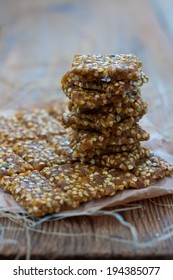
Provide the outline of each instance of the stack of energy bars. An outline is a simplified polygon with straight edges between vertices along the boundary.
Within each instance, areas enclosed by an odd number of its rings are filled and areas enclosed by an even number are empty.
[[[133,55],[123,55],[76,55],[73,60],[72,67],[62,78],[62,87],[64,92],[70,100],[68,106],[70,111],[64,114],[62,119],[64,126],[72,128],[70,140],[72,151],[72,158],[99,166],[114,168],[118,168],[124,170],[131,170],[135,168],[141,159],[150,157],[150,151],[145,147],[141,147],[141,141],[145,141],[149,139],[149,134],[139,126],[138,122],[147,111],[147,103],[143,101],[141,94],[141,86],[148,80],[145,74],[141,71],[142,63]]]
[[[141,146],[141,141],[148,140],[149,136],[138,124],[139,119],[146,113],[147,104],[141,99],[140,88],[147,79],[141,69],[141,63],[135,56],[129,55],[96,56],[75,56],[71,70],[62,79],[63,90],[70,99],[69,106],[70,112],[63,116],[63,123],[70,129],[64,129],[59,121],[63,110],[67,110],[59,102],[51,108],[20,111],[11,116],[0,116],[0,186],[6,191],[11,193],[16,202],[26,210],[28,214],[37,217],[43,217],[44,215],[57,213],[61,211],[76,208],[82,203],[114,195],[119,191],[129,188],[145,188],[159,179],[173,174],[173,166],[161,158],[151,153],[148,149]]]

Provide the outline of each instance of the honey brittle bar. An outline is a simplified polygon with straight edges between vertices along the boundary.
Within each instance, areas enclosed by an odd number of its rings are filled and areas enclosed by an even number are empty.
[[[44,168],[41,172],[37,171],[30,171],[23,174],[2,177],[1,184],[4,189],[12,194],[16,201],[30,214],[36,217],[41,217],[47,214],[57,213],[62,210],[72,209],[78,207],[82,202],[86,202],[108,196],[113,196],[118,191],[127,188],[142,188],[165,176],[173,175],[173,167],[161,158],[154,156],[149,157],[151,158],[143,159],[137,168],[129,172],[121,171],[116,169],[104,168],[100,168],[94,165],[78,163],[59,165]]]
[[[48,138],[50,139],[47,139],[48,142],[52,147],[57,154],[63,156],[63,155],[68,157],[68,155],[70,160],[71,149],[70,144],[70,143],[68,139],[68,132],[67,134],[59,135],[54,135],[50,137]]]
[[[151,155],[150,157],[146,159],[142,159],[139,163],[137,167],[133,170],[133,174],[138,177],[142,179],[144,183],[145,187],[146,187],[152,184],[157,180],[163,178],[163,177],[173,175],[173,165],[169,164],[166,160],[162,159],[162,158],[155,155]]]
[[[94,149],[106,148],[107,146],[114,145],[127,145],[137,143],[141,141],[147,141],[149,138],[149,134],[144,130],[137,124],[132,127],[132,128],[128,130],[119,137],[114,135],[114,134],[110,135],[84,130],[80,130],[76,132],[72,132],[70,136],[71,146],[73,150],[73,154],[71,154],[75,157],[83,157],[83,152],[85,152]]]
[[[144,110],[146,114],[148,104],[144,101],[143,100],[140,93],[135,91],[132,92],[130,92],[122,97],[118,96],[117,95],[115,99],[112,99],[110,104],[104,105],[99,107],[95,107],[94,109],[89,108],[83,109],[79,106],[75,102],[69,101],[68,108],[70,112],[74,112],[82,114],[87,114],[106,113],[114,113],[119,114],[122,116],[134,116],[141,115]],[[65,112],[68,113],[68,111]]]
[[[11,148],[10,147],[0,146],[0,179],[4,176],[8,175],[12,175],[18,173],[26,172],[27,170],[31,170],[33,169],[31,165],[23,160],[22,158],[15,154]]]
[[[99,118],[94,121],[94,117],[92,122],[92,120],[88,120],[84,118],[76,118],[76,114],[69,114],[67,115],[63,115],[62,120],[62,122],[66,127],[70,127],[74,130],[79,131],[77,130],[82,130],[100,132],[104,134],[109,135],[114,134],[115,136],[119,136],[123,134],[123,133],[131,128],[139,121],[141,117],[132,117],[122,120],[118,122],[119,119],[122,119],[117,115],[117,119],[111,120],[105,115],[106,120],[99,119]],[[110,124],[113,123],[113,125]]]
[[[59,99],[50,104],[46,110],[50,116],[59,121],[60,122],[61,122],[62,114],[66,112],[68,110],[68,106],[67,101],[66,99],[59,100]]]
[[[129,81],[123,82],[125,81],[107,82],[100,81],[94,82],[90,82],[86,80],[83,80],[83,82],[78,81],[72,81],[68,76],[68,71],[64,76],[62,80],[62,88],[66,96],[71,99],[73,98],[74,94],[79,96],[79,94],[81,95],[85,95],[85,92],[100,95],[105,94],[105,96],[109,97],[109,98],[117,95],[121,96],[126,92],[135,90],[139,90],[139,87],[141,87],[143,83],[141,80],[137,81]]]
[[[140,90],[139,89],[131,90],[123,90],[121,94],[117,91],[113,92],[114,93],[101,92],[94,90],[90,90],[79,88],[73,86],[68,88],[68,93],[67,95],[70,101],[70,104],[74,105],[79,109],[77,110],[83,111],[99,109],[103,106],[111,104],[116,108],[121,108],[128,107],[128,105],[136,102],[139,103],[139,106],[144,103],[142,99]],[[146,103],[145,106],[147,105]]]
[[[139,146],[135,149],[131,151],[119,153],[115,153],[99,155],[95,155],[92,159],[88,159],[86,156],[83,160],[85,162],[86,162],[100,166],[112,168],[116,168],[121,169],[125,171],[134,169],[138,164],[140,159],[146,158],[150,156],[151,154],[150,150],[148,148]]]
[[[111,92],[107,92],[90,89],[85,89],[72,85],[73,86],[68,86],[64,91],[64,92],[69,99],[73,104],[76,104],[80,110],[85,110],[89,109],[91,110],[96,108],[96,109],[102,106],[112,103],[117,106],[120,107],[123,101],[127,103],[131,101],[132,98],[134,98],[134,95],[141,95],[139,89],[133,88],[128,84],[126,84],[122,86]]]
[[[16,114],[16,118],[23,124],[33,133],[40,137],[45,138],[46,138],[52,135],[61,134],[65,133],[64,129],[60,122],[49,115],[49,114],[46,110],[42,109],[34,109],[36,110],[26,111],[20,112]]]
[[[37,171],[32,171],[34,172],[29,171],[29,172],[24,173],[9,177],[9,176],[4,177],[1,181],[1,185],[4,189],[12,194],[14,198],[28,213],[33,215],[37,217],[41,217],[45,215],[59,212],[61,208],[61,203],[65,204],[65,199],[67,199],[68,195],[61,191],[58,186],[54,192],[54,190],[48,180]]]
[[[141,141],[149,140],[149,134],[144,130],[137,123],[147,111],[147,103],[142,99],[140,88],[149,79],[142,71],[142,63],[135,55],[75,55],[71,68],[62,78],[62,89],[69,99],[68,110],[66,102],[57,103],[46,109],[37,109],[19,112],[11,118],[0,117],[0,182],[5,191],[10,192],[18,203],[30,214],[36,217],[41,217],[48,214],[59,213],[59,211],[77,208],[81,203],[113,195],[118,191],[127,188],[140,188],[147,187],[159,179],[173,174],[173,167],[163,159],[155,155],[147,148],[141,146]],[[68,128],[66,129],[61,125],[61,121]]]
[[[131,106],[125,107],[103,106],[101,110],[90,111],[83,113],[79,111],[72,108],[71,112],[64,113],[62,117],[62,122],[66,127],[70,127],[76,130],[79,129],[93,130],[94,129],[103,132],[113,131],[116,135],[120,135],[124,131],[129,129],[133,125],[141,119],[143,115],[147,113],[147,106],[144,102],[144,104],[135,103],[134,101]]]
[[[65,83],[71,84],[77,81],[81,82],[85,81],[94,83],[100,81],[109,83],[119,81],[141,81],[141,83],[146,82],[148,77],[144,74],[141,69],[142,65],[141,61],[138,60],[136,56],[132,55],[128,55],[124,54],[116,55],[76,55],[73,60],[71,69],[66,73],[62,79],[62,85],[67,84]]]
[[[74,164],[57,165],[52,167],[44,168],[40,173],[37,171],[29,172],[11,177],[7,176],[2,179],[1,184],[5,190],[10,192],[18,203],[31,214],[37,217],[41,217],[47,214],[57,213],[62,210],[70,209],[78,207],[80,203],[89,201],[93,199],[98,199],[107,196],[113,196],[118,190],[122,190],[125,188],[139,188],[143,187],[143,182],[131,173],[105,168],[101,168],[91,165],[78,163]]]
[[[20,141],[15,144],[13,148],[13,151],[31,165],[34,169],[39,170],[43,169],[44,167],[53,165],[54,164],[63,164],[69,162],[70,159],[64,156],[58,155],[55,151],[51,146],[49,146],[47,142],[43,140],[35,141],[29,140],[31,141]]]
[[[82,160],[86,159],[91,160],[96,156],[101,156],[106,154],[109,155],[113,153],[122,153],[126,151],[130,152],[140,147],[140,142],[137,142],[137,143],[126,145],[110,145],[106,147],[96,148],[93,147],[92,149],[84,151],[82,151],[82,155],[77,153],[76,156],[77,159],[81,161]],[[75,153],[73,150],[70,150],[70,153],[71,157],[74,157]]]
[[[14,117],[9,117],[0,116],[0,144],[6,143],[11,144],[9,143],[14,143],[19,140],[22,140],[33,139],[37,138],[37,135],[31,131],[23,124]]]

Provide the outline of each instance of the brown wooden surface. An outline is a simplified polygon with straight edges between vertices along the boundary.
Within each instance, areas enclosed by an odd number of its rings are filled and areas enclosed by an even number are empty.
[[[59,81],[61,77],[69,67],[74,54],[79,53],[135,53],[143,62],[145,71],[150,77],[149,84],[144,87],[143,92],[150,106],[148,114],[159,129],[166,132],[167,127],[165,122],[172,110],[172,106],[169,106],[170,110],[164,110],[167,100],[163,97],[168,94],[172,105],[171,93],[173,86],[172,78],[173,64],[173,22],[172,18],[173,2],[157,0],[109,0],[105,1],[99,0],[68,0],[38,0],[34,1],[20,0],[0,0],[0,110],[29,106],[57,99],[61,94]],[[173,258],[173,236],[149,246],[151,240],[163,236],[165,228],[173,224],[173,196],[166,196],[155,199],[137,202],[145,207],[136,210],[132,210],[121,213],[124,220],[134,225],[138,229],[140,243],[148,242],[147,248],[137,248],[130,244],[125,245],[110,238],[114,237],[127,239],[131,238],[128,228],[122,225],[114,218],[107,216],[87,217],[89,216],[70,218],[59,221],[46,222],[37,226],[37,230],[45,230],[48,234],[31,231],[27,232],[21,231],[19,226],[5,218],[0,218],[0,258],[14,258],[19,252],[22,259],[27,257],[48,259],[75,258]],[[68,236],[55,236],[53,232],[63,232]],[[30,251],[25,249],[30,247]]]

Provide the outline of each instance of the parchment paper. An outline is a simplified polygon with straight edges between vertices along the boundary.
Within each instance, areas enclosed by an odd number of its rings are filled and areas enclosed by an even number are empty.
[[[92,212],[110,206],[117,206],[144,199],[152,198],[169,194],[173,194],[173,176],[171,177],[167,177],[158,181],[154,184],[146,188],[137,190],[135,189],[129,189],[120,191],[112,197],[108,197],[86,203],[81,204],[79,208],[69,212],[74,215],[81,212],[92,211]],[[151,122],[147,117],[144,117],[139,124],[150,133],[150,139],[148,142],[144,142],[144,145],[148,146],[152,150],[158,155],[162,157],[172,164],[173,164],[173,144],[171,140],[173,137],[173,129],[170,129],[167,134],[168,135],[163,135],[163,133],[158,131],[156,127]],[[2,188],[0,188],[0,209],[4,211],[15,213],[24,213],[24,211],[15,201],[11,195],[4,192]],[[65,211],[62,213],[67,213],[70,211]]]

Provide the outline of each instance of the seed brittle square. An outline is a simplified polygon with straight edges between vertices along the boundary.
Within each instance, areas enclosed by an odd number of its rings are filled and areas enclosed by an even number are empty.
[[[31,165],[23,160],[22,158],[15,154],[11,148],[10,147],[0,146],[0,179],[4,176],[8,175],[12,175],[18,173],[26,172],[27,170],[31,170],[33,169]]]
[[[63,127],[59,121],[50,116],[46,110],[36,109],[35,110],[29,111],[20,112],[16,114],[17,119],[26,126],[29,130],[35,134],[40,138],[47,138],[51,135],[63,134],[65,132]]]

